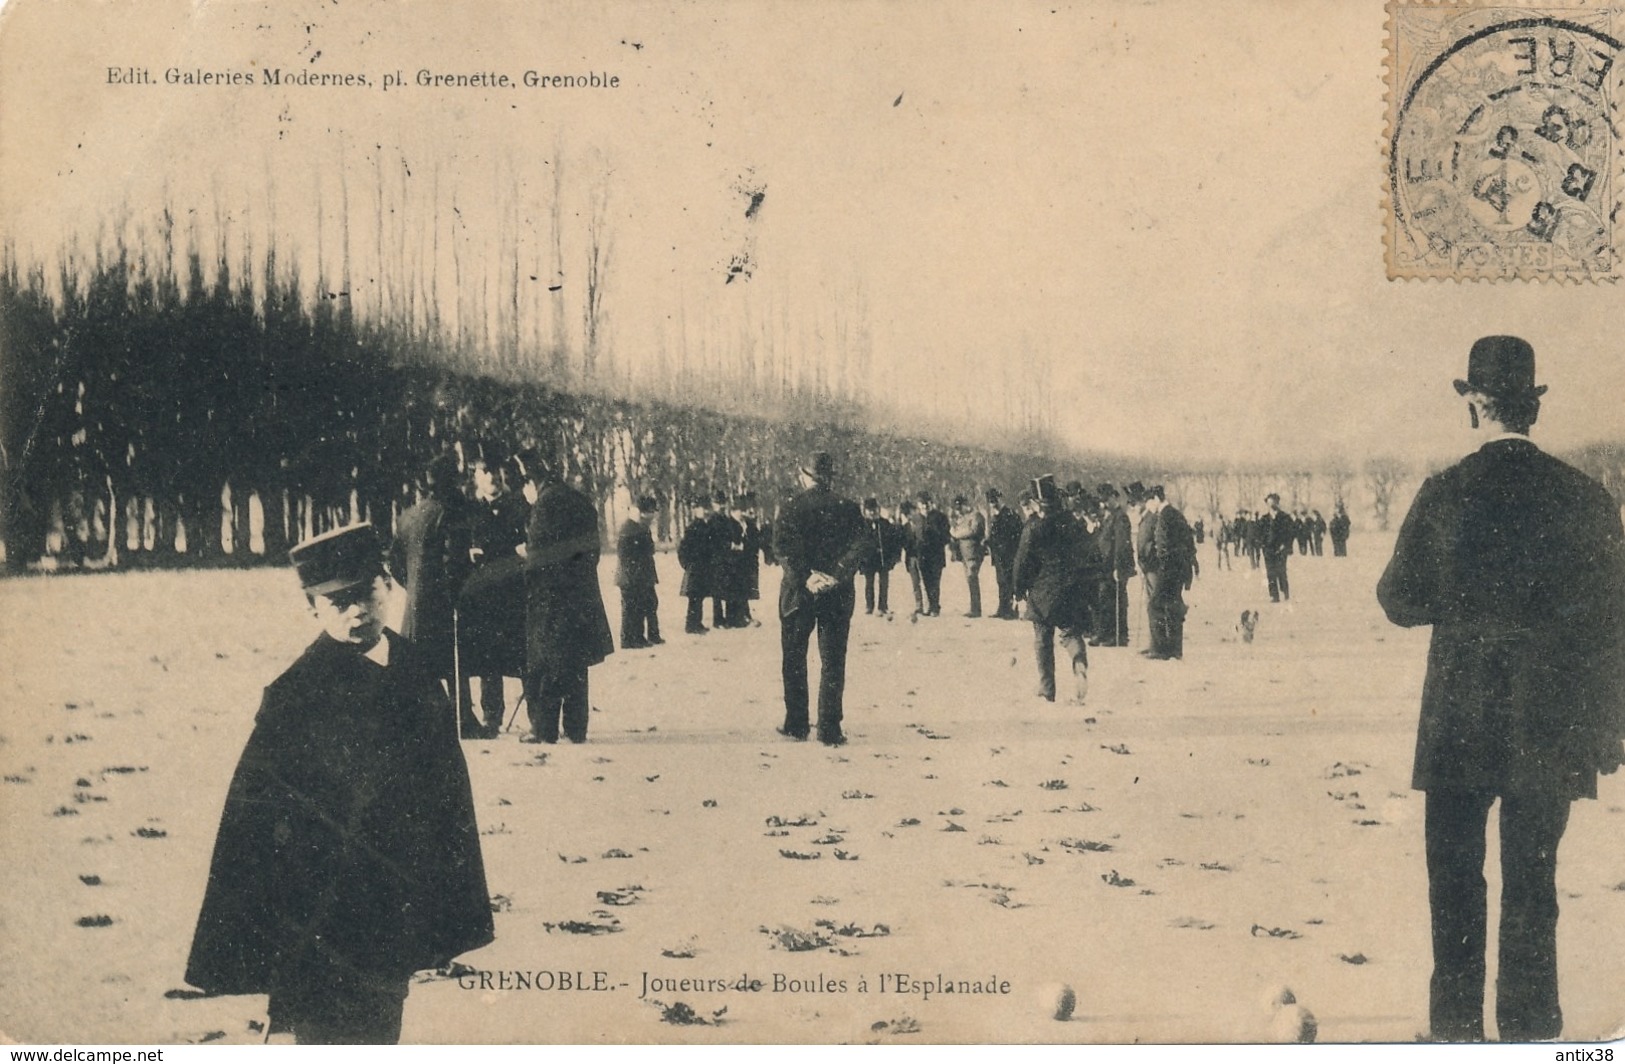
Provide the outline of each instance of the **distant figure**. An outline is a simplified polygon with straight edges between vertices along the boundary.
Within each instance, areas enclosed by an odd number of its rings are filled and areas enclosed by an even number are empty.
[[[1133,522],[1124,508],[1121,493],[1111,483],[1102,483],[1098,490],[1102,503],[1102,546],[1105,574],[1109,579],[1110,611],[1098,626],[1101,645],[1123,647],[1130,646],[1129,611],[1129,589],[1136,570]],[[1102,607],[1107,604],[1102,594]]]
[[[1221,515],[1217,517],[1219,523],[1213,538],[1216,554],[1215,569],[1232,570],[1230,545],[1235,533],[1234,525]]]
[[[1467,380],[1456,380],[1481,447],[1423,484],[1405,520],[1376,593],[1390,620],[1402,626],[1432,625],[1412,785],[1426,792],[1425,831],[1433,953],[1428,1036],[1441,1042],[1484,1039],[1487,903],[1484,873],[1487,813],[1499,797],[1502,888],[1495,1012],[1500,1040],[1521,1042],[1560,1038],[1563,1022],[1558,993],[1556,861],[1573,799],[1597,796],[1597,776],[1618,769],[1625,735],[1625,537],[1617,503],[1600,484],[1540,450],[1528,437],[1546,387],[1534,384],[1534,350],[1521,338],[1482,338],[1471,347]]]
[[[1146,492],[1147,520],[1152,522],[1151,548],[1148,557],[1142,553],[1142,567],[1146,573],[1149,587],[1150,647],[1142,654],[1157,660],[1180,659],[1183,655],[1183,627],[1187,609],[1182,592],[1190,587],[1194,574],[1195,544],[1191,528],[1178,508],[1166,502],[1163,486],[1155,485]]]
[[[465,705],[470,702],[468,676],[480,678],[480,701],[484,738],[497,738],[505,719],[504,676],[522,679],[525,673],[525,612],[523,553],[529,504],[519,492],[506,490],[500,478],[501,464],[489,456],[474,458],[469,464],[474,490],[471,548],[474,570],[463,584],[458,600],[460,698]]]
[[[622,615],[621,634],[621,649],[647,648],[664,643],[659,631],[657,577],[655,565],[655,545],[650,528],[659,505],[652,496],[642,496],[637,501],[636,513],[627,518],[617,534],[617,567],[614,582],[621,592]]]
[[[1324,540],[1328,530],[1328,523],[1318,509],[1312,511],[1310,517],[1310,544],[1313,555],[1318,557],[1323,556]]]
[[[1083,705],[1088,694],[1088,662],[1085,638],[1091,623],[1088,606],[1093,578],[1082,526],[1069,510],[1053,476],[1045,475],[1034,480],[1030,503],[1033,512],[1020,540],[1015,569],[1015,594],[1026,603],[1027,615],[1033,626],[1039,697],[1052,703],[1057,695],[1055,652],[1056,636],[1067,655],[1073,680],[1072,705]]]
[[[843,706],[847,644],[855,601],[854,577],[868,548],[864,519],[857,504],[833,492],[834,463],[829,453],[817,452],[798,470],[802,490],[784,506],[775,527],[774,553],[783,570],[780,597],[781,646],[785,717],[779,734],[804,741],[810,732],[807,652],[812,633],[817,630],[820,660],[817,729],[818,740],[828,746],[844,745]]]
[[[448,697],[417,647],[383,626],[390,586],[382,565],[383,543],[370,524],[338,529],[296,546],[289,555],[322,634],[267,688],[226,798],[185,975],[186,982],[215,994],[269,994],[269,1034],[290,1033],[299,1043],[392,1044],[398,1042],[411,976],[493,941],[493,924],[470,783]]]
[[[946,565],[945,552],[952,541],[951,530],[947,517],[936,505],[931,494],[926,490],[916,494],[919,508],[918,525],[911,521],[911,529],[915,534],[915,556],[918,563],[919,577],[924,589],[924,614],[930,616],[940,616],[940,587],[942,573]]]
[[[986,523],[980,511],[971,506],[966,496],[961,495],[954,498],[951,505],[952,512],[950,529],[953,553],[964,568],[969,596],[969,609],[964,616],[968,618],[980,618],[982,614],[979,575],[986,552]]]
[[[691,499],[692,516],[679,541],[677,558],[685,573],[679,591],[687,600],[685,632],[689,634],[704,634],[709,630],[704,624],[704,600],[712,595],[720,562],[712,519],[710,495],[702,493]]]
[[[557,743],[561,731],[573,743],[586,742],[590,711],[588,670],[613,653],[614,645],[598,582],[600,543],[597,511],[590,498],[564,483],[555,466],[542,455],[526,455],[527,474],[534,482],[537,496],[528,521],[526,550],[527,654],[526,700],[532,731],[523,742]]]
[[[1329,534],[1332,541],[1334,556],[1341,557],[1347,555],[1347,546],[1351,528],[1351,523],[1343,504],[1340,500],[1336,506],[1334,515],[1329,524]]]
[[[735,561],[739,567],[736,578],[739,598],[734,601],[732,615],[736,627],[760,627],[760,622],[753,617],[751,603],[760,598],[760,565],[765,560],[771,563],[772,555],[768,533],[758,522],[757,510],[758,500],[754,491],[744,491],[735,496],[730,515],[742,530],[742,549]]]
[[[713,561],[711,592],[713,629],[738,627],[731,613],[738,587],[743,551],[743,527],[732,519],[729,512],[729,496],[725,491],[718,489],[713,492],[710,526]]]
[[[865,614],[874,614],[877,609],[882,616],[889,614],[889,574],[899,559],[902,549],[902,531],[880,512],[878,500],[870,496],[862,505],[867,549],[858,569],[864,576]]]
[[[457,459],[445,452],[430,462],[425,474],[426,495],[400,516],[390,556],[390,569],[407,593],[400,634],[416,644],[457,703],[462,737],[470,739],[483,738],[486,729],[474,716],[465,676],[457,666],[455,612],[463,583],[473,568],[471,556],[473,510],[459,488]]]
[[[1272,603],[1290,599],[1287,562],[1297,536],[1296,523],[1291,515],[1280,509],[1280,496],[1272,492],[1265,497],[1269,512],[1259,519],[1261,549],[1263,554],[1268,590]]]
[[[995,574],[997,590],[997,608],[993,616],[1000,619],[1017,619],[1014,604],[1014,564],[1023,526],[1022,518],[1017,512],[1001,503],[1001,496],[996,488],[988,488],[985,493],[988,512],[986,516],[987,534],[986,541],[991,562]]]

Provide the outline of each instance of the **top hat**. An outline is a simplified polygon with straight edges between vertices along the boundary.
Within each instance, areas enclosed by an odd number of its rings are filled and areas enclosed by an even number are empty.
[[[1147,492],[1141,481],[1134,481],[1124,489],[1126,498],[1129,503],[1134,504],[1141,502],[1146,498]]]
[[[827,482],[834,477],[834,464],[833,457],[826,451],[817,451],[810,455],[807,461],[801,466],[801,471],[812,478],[821,482]]]
[[[1491,336],[1478,339],[1470,350],[1467,380],[1454,380],[1454,387],[1461,396],[1471,391],[1498,398],[1538,397],[1548,389],[1534,384],[1534,353],[1531,345],[1523,339],[1512,336]]]
[[[383,541],[370,523],[364,522],[335,529],[305,541],[289,551],[289,560],[294,566],[302,588],[308,595],[324,595],[340,590],[370,583],[383,573]]]
[[[1046,474],[1032,480],[1032,489],[1034,499],[1042,504],[1050,506],[1058,506],[1061,502],[1061,493],[1056,483],[1054,476]]]

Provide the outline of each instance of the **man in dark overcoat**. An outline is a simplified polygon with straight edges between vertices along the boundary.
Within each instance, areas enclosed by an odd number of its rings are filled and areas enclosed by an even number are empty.
[[[556,743],[561,730],[574,743],[586,742],[590,709],[587,671],[613,653],[614,644],[598,581],[600,543],[597,511],[591,499],[563,482],[551,461],[533,452],[527,466],[536,483],[537,496],[530,515],[526,543],[527,655],[526,699],[533,732],[521,741]]]
[[[747,490],[737,496],[734,515],[743,530],[743,548],[741,562],[741,597],[737,611],[740,627],[757,627],[761,624],[753,616],[751,603],[760,598],[760,566],[764,560],[771,564],[773,560],[771,546],[770,531],[761,524],[758,510],[759,500],[756,492]]]
[[[1101,543],[1103,556],[1102,609],[1106,611],[1106,619],[1097,625],[1099,645],[1125,647],[1130,645],[1129,614],[1129,591],[1132,577],[1136,572],[1133,522],[1121,503],[1119,490],[1111,483],[1102,483],[1098,490],[1102,503],[1102,524]]]
[[[924,593],[925,616],[940,616],[940,591],[942,574],[947,564],[946,553],[953,540],[949,519],[936,504],[930,492],[921,490],[917,495],[919,521],[917,525],[910,523],[916,537],[915,556]]]
[[[471,790],[451,706],[433,670],[411,642],[383,627],[389,583],[382,566],[383,543],[368,524],[319,535],[290,553],[322,632],[295,663],[269,685],[227,794],[186,971],[186,982],[215,994],[269,994],[269,1033],[291,1032],[299,1043],[389,1043],[398,1041],[410,976],[492,941],[493,926]]]
[[[519,491],[508,490],[501,480],[501,463],[489,452],[468,462],[473,484],[471,554],[475,566],[459,592],[457,622],[461,684],[460,697],[466,705],[469,701],[468,676],[480,678],[480,703],[485,738],[495,738],[501,731],[505,713],[503,682],[506,675],[522,679],[525,673],[525,601],[523,556],[529,505]]]
[[[863,517],[857,504],[833,492],[834,463],[828,452],[816,452],[798,472],[803,490],[786,503],[775,525],[774,552],[783,570],[779,602],[785,717],[779,734],[804,741],[810,732],[807,652],[813,631],[817,632],[821,666],[818,698],[817,739],[829,746],[844,745],[843,702],[847,645],[855,602],[854,579],[868,546]]]
[[[657,500],[650,495],[637,499],[636,512],[622,524],[617,537],[617,566],[614,581],[621,591],[622,616],[621,645],[623,649],[647,648],[664,642],[659,633],[657,577],[655,562],[655,546],[650,526],[658,509]]]
[[[997,592],[997,607],[993,617],[1001,619],[1017,619],[1014,603],[1014,565],[1016,553],[1019,547],[1023,523],[1021,516],[1009,506],[1002,504],[1001,495],[996,488],[988,488],[985,493],[987,508],[987,547],[996,580]]]
[[[1193,530],[1179,509],[1167,501],[1162,484],[1149,488],[1147,501],[1148,517],[1152,522],[1151,563],[1145,567],[1150,592],[1148,609],[1151,632],[1151,646],[1144,654],[1154,659],[1181,659],[1183,655],[1183,629],[1187,608],[1182,593],[1190,588],[1195,572],[1196,552]]]
[[[480,738],[484,732],[467,695],[466,675],[457,667],[455,610],[463,584],[473,567],[470,553],[473,512],[459,485],[457,459],[448,452],[433,458],[425,473],[425,495],[400,516],[390,554],[390,571],[407,592],[400,634],[413,641],[456,700],[463,738]]]
[[[1554,1039],[1562,1033],[1556,958],[1556,859],[1574,798],[1596,798],[1598,773],[1613,773],[1621,762],[1625,720],[1625,538],[1617,503],[1600,484],[1540,450],[1528,437],[1546,387],[1534,385],[1534,350],[1520,338],[1500,336],[1481,339],[1471,347],[1467,380],[1455,382],[1483,444],[1474,453],[1423,483],[1402,526],[1376,595],[1391,621],[1402,626],[1432,625],[1412,784],[1426,793],[1424,830],[1433,944],[1429,1035],[1436,1040],[1473,1041],[1484,1039],[1487,909],[1485,875],[1487,813],[1499,798],[1502,889],[1495,1014],[1502,1041]]]
[[[1035,479],[1032,496],[1037,508],[1036,517],[1025,526],[1019,545],[1014,570],[1014,595],[1026,602],[1026,613],[1034,628],[1035,660],[1039,678],[1038,695],[1047,701],[1056,699],[1055,646],[1057,632],[1063,649],[1068,655],[1074,683],[1072,701],[1081,706],[1088,694],[1088,665],[1085,637],[1090,624],[1089,591],[1093,579],[1083,527],[1069,511],[1052,475]]]
[[[1333,517],[1329,523],[1328,530],[1332,541],[1334,556],[1340,557],[1347,555],[1347,545],[1351,529],[1351,521],[1341,500],[1336,505],[1336,509]]]
[[[1273,492],[1265,496],[1268,512],[1259,519],[1260,543],[1266,574],[1268,589],[1272,603],[1290,599],[1287,562],[1297,537],[1297,524],[1293,516],[1280,508],[1280,496]]]
[[[678,559],[684,573],[679,593],[687,600],[685,632],[689,634],[703,634],[710,630],[704,624],[704,600],[712,595],[720,564],[719,553],[715,541],[710,494],[700,493],[691,500],[692,515],[679,540]]]
[[[898,560],[902,550],[902,532],[881,512],[877,498],[869,497],[861,504],[868,548],[859,564],[859,570],[864,578],[865,614],[874,614],[877,608],[883,617],[889,613],[889,577]]]

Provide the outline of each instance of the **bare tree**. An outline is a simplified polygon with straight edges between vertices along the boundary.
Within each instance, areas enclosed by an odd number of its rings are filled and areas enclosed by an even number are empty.
[[[1390,511],[1394,496],[1398,488],[1408,476],[1409,468],[1403,461],[1392,456],[1374,456],[1366,461],[1364,468],[1366,483],[1372,497],[1373,512],[1381,529],[1387,531],[1390,526]]]

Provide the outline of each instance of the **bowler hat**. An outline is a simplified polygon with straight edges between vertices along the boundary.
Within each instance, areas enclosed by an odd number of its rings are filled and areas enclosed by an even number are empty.
[[[1050,506],[1058,506],[1061,501],[1061,493],[1057,486],[1054,476],[1047,474],[1033,479],[1033,497],[1042,504]]]
[[[1126,486],[1125,491],[1125,496],[1128,502],[1132,504],[1136,504],[1142,501],[1146,498],[1147,493],[1143,483],[1137,480]]]
[[[802,472],[820,482],[826,482],[832,479],[834,475],[834,462],[832,456],[826,451],[817,451],[810,455],[808,459],[801,467]]]
[[[1102,482],[1097,489],[1097,493],[1100,499],[1104,500],[1116,497],[1119,493],[1117,489],[1109,482]]]
[[[1065,485],[1064,492],[1067,496],[1077,497],[1083,494],[1085,490],[1080,480],[1072,480]]]
[[[712,498],[713,503],[720,507],[726,506],[729,502],[729,496],[727,492],[721,489],[717,489],[713,491]]]
[[[968,506],[968,501],[967,497],[961,494],[953,497],[951,504],[954,507],[964,507]]]
[[[999,491],[995,488],[986,488],[984,495],[986,501],[990,504],[996,504],[1000,501],[1002,497]]]
[[[1512,336],[1488,336],[1475,341],[1470,351],[1467,380],[1454,380],[1454,387],[1462,396],[1471,391],[1498,398],[1538,397],[1548,389],[1534,384],[1534,353],[1531,345],[1521,338]]]
[[[864,499],[862,505],[862,509],[866,511],[878,510],[879,506],[876,498],[871,496]]]
[[[928,491],[922,490],[917,493],[916,497],[917,501],[921,504],[929,505],[932,501],[932,494]]]
[[[657,512],[659,508],[657,500],[653,496],[645,495],[638,498],[637,503],[637,508],[640,513],[652,513]]]
[[[370,583],[383,572],[383,541],[370,523],[364,522],[335,529],[300,543],[289,552],[289,560],[294,566],[302,588],[310,595],[321,595],[348,588]]]

